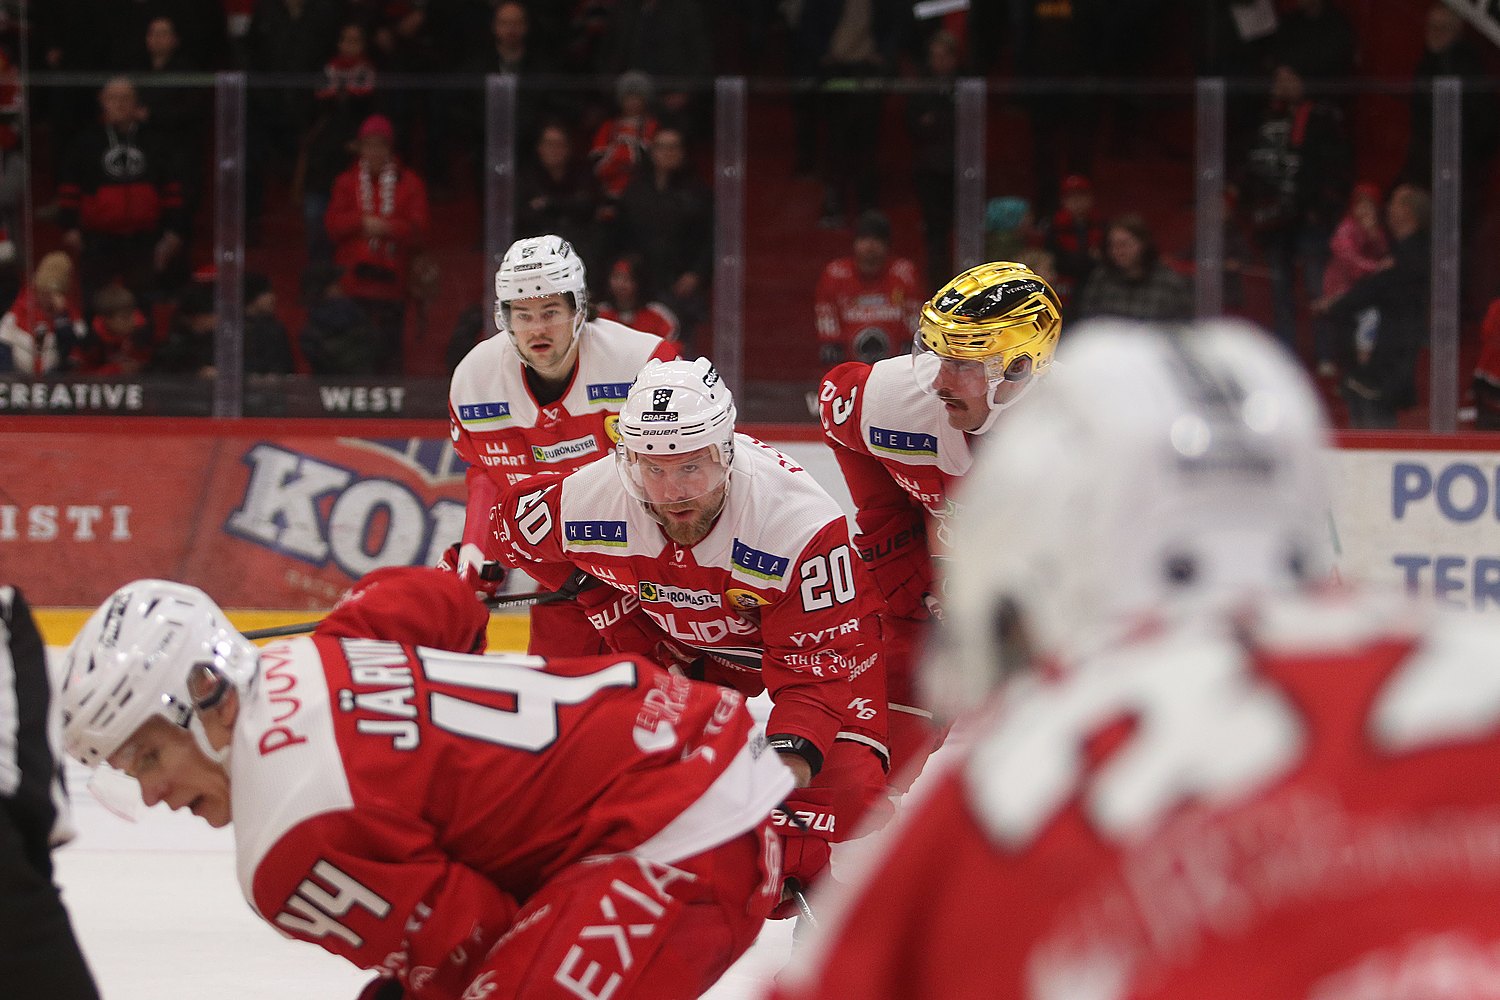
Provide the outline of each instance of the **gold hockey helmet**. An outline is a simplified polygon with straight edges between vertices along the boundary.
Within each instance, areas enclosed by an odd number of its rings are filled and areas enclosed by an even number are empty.
[[[993,385],[1003,380],[1021,381],[1050,365],[1061,330],[1060,304],[1056,293],[1045,280],[1021,263],[993,262],[973,267],[952,279],[921,307],[915,349],[957,361],[975,361],[983,363],[988,384]]]

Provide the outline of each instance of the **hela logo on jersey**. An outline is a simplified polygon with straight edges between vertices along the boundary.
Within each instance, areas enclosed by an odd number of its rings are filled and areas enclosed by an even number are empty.
[[[466,426],[489,426],[512,419],[509,403],[503,400],[460,405],[457,409],[460,422]]]
[[[638,594],[641,603],[666,603],[675,607],[691,609],[717,608],[722,606],[721,597],[717,594],[699,590],[689,590],[649,581],[640,581]]]
[[[567,542],[577,546],[605,546],[624,547],[628,542],[627,521],[564,521],[564,536]]]
[[[789,559],[760,551],[745,544],[737,538],[733,541],[732,554],[732,567],[755,577],[770,580],[780,580],[785,576],[789,565]]]
[[[565,441],[549,446],[532,445],[532,456],[535,462],[550,464],[570,461],[579,457],[599,451],[597,440],[592,435]]]
[[[620,383],[604,383],[590,384],[586,386],[587,399],[591,402],[623,402],[627,399],[629,389],[632,383],[624,382]]]
[[[887,429],[872,426],[869,430],[868,437],[871,448],[886,453],[904,455],[928,455],[937,457],[937,440],[934,435],[914,432]]]

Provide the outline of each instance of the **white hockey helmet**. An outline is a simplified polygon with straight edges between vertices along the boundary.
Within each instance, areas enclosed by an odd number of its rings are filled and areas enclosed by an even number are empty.
[[[708,447],[717,476],[704,492],[714,490],[727,479],[733,456],[736,412],[731,393],[707,357],[693,360],[650,361],[639,373],[618,416],[617,468],[629,493],[638,500],[650,500],[644,477],[644,465],[637,459],[681,455]]]
[[[177,725],[190,729],[206,752],[212,754],[195,711],[217,702],[229,685],[242,689],[258,668],[258,649],[235,630],[216,604],[198,588],[162,580],[143,579],[120,588],[92,614],[67,652],[61,702],[64,748],[68,754],[91,768],[106,762],[148,719],[157,714]],[[217,683],[209,697],[193,698],[189,680],[196,667],[210,671]]]
[[[495,324],[500,331],[513,336],[509,318],[511,301],[561,294],[569,297],[574,308],[573,331],[575,339],[582,331],[587,319],[588,300],[585,264],[568,241],[554,234],[517,240],[507,250],[495,275]]]
[[[1071,333],[1048,380],[998,425],[962,486],[943,589],[946,653],[932,657],[924,677],[936,705],[950,712],[971,705],[1027,655],[1006,641],[1018,622],[1031,653],[1067,661],[1105,645],[1130,627],[1211,609],[1223,611],[1256,593],[1283,591],[1327,579],[1333,562],[1323,449],[1328,435],[1321,407],[1302,370],[1266,335],[1245,323],[1224,320],[1178,329],[1106,320]]]

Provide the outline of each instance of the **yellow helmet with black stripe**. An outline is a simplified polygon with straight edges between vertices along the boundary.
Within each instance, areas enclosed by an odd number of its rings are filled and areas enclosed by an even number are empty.
[[[1050,365],[1061,330],[1060,304],[1056,293],[1044,279],[1023,264],[1002,261],[983,264],[962,272],[937,292],[921,309],[916,336],[921,348],[947,359],[983,361],[990,384],[1003,380],[1020,381]]]

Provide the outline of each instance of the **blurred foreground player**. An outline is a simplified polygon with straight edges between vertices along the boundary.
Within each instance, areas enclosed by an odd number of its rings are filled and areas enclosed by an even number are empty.
[[[947,642],[925,667],[958,703],[999,684],[999,697],[972,722],[972,742],[906,815],[862,884],[823,909],[826,932],[779,985],[782,1000],[816,997],[1347,1000],[1493,997],[1500,913],[1500,627],[1480,616],[1444,620],[1395,596],[1355,595],[1327,584],[1323,420],[1304,374],[1266,336],[1224,323],[1169,334],[1116,324],[1077,334],[1033,404],[1001,427],[965,489],[974,500],[955,525]]]
[[[70,650],[62,699],[67,752],[91,767],[107,764],[137,780],[143,802],[185,808],[219,828],[233,820],[241,888],[256,913],[290,937],[310,942],[393,979],[363,994],[429,1000],[470,998],[697,997],[750,945],[778,895],[778,844],[766,817],[792,786],[791,774],[764,745],[738,693],[672,676],[644,660],[622,657],[544,661],[530,656],[470,656],[488,615],[461,579],[434,569],[400,568],[371,573],[312,636],[255,648],[241,637],[202,591],[155,579],[120,588],[90,619]]]
[[[891,713],[888,724],[893,779],[904,788],[936,746],[941,733],[912,687],[913,669],[931,620],[941,614],[941,599],[934,581],[933,557],[947,550],[947,521],[957,509],[951,494],[972,466],[977,445],[1002,416],[1038,385],[1050,365],[1062,329],[1058,298],[1045,280],[1021,264],[993,261],[958,274],[921,307],[912,354],[868,364],[850,361],[827,372],[820,390],[820,419],[856,508],[854,546],[879,590]]]
[[[0,994],[11,1000],[97,1000],[98,994],[72,930],[70,921],[52,877],[51,850],[71,838],[66,792],[54,748],[57,734],[43,642],[21,593],[15,587],[0,587]]]

